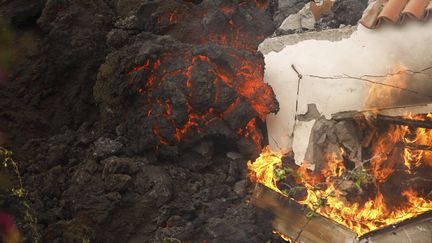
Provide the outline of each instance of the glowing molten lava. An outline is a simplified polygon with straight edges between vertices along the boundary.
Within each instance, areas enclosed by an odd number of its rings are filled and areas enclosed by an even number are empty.
[[[355,166],[348,167],[346,161],[337,158],[335,154],[326,154],[326,165],[319,171],[306,170],[305,166],[285,165],[283,158],[284,154],[272,152],[266,147],[254,163],[248,162],[251,179],[281,194],[294,199],[301,204],[308,206],[311,211],[318,213],[348,227],[360,235],[432,210],[431,174],[432,170],[432,130],[423,128],[412,128],[400,125],[387,125],[375,131],[375,137],[372,143],[368,148],[370,152],[370,159],[363,161]],[[432,114],[426,115],[406,116],[407,119],[432,121]],[[292,193],[294,188],[299,188],[305,192],[303,196],[296,196]],[[289,175],[296,179],[291,181],[292,185],[285,187]]]
[[[203,53],[193,55],[189,50],[176,56],[169,52],[164,53],[157,59],[148,59],[142,64],[131,68],[127,73],[130,77],[129,87],[138,96],[147,119],[152,126],[151,131],[156,139],[156,147],[163,145],[172,145],[189,140],[205,133],[205,129],[211,123],[217,120],[226,121],[237,134],[239,138],[247,138],[259,151],[263,142],[263,136],[257,126],[259,120],[263,121],[266,115],[277,110],[277,105],[272,88],[262,81],[263,73],[263,62],[253,54],[244,53],[229,49],[225,50],[224,56],[214,56],[212,48],[203,49]],[[164,90],[172,90],[177,89],[175,100],[168,97],[158,97],[153,93],[162,94]],[[179,56],[182,57],[183,62],[178,65]],[[212,54],[213,58],[205,53]],[[169,83],[176,82],[175,86]]]

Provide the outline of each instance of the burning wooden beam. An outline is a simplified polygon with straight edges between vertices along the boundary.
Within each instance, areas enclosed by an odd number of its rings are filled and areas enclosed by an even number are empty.
[[[429,121],[423,121],[406,118],[402,117],[411,109],[420,112],[418,114],[426,114],[432,111],[432,105],[427,105],[418,106],[391,108],[379,110],[377,115],[375,113],[376,111],[369,110],[363,111],[356,111],[340,112],[332,115],[332,119],[337,121],[346,120],[350,120],[358,118],[363,118],[370,117],[376,120],[376,121],[394,124],[397,125],[404,125],[416,128],[421,128],[432,129],[432,123]]]
[[[355,232],[331,220],[319,215],[311,217],[307,217],[309,210],[295,201],[288,198],[260,184],[258,184],[255,188],[252,198],[251,203],[257,207],[269,212],[272,216],[272,225],[275,230],[301,243],[326,243],[330,242],[353,243],[365,243],[369,242],[378,243],[394,243],[419,242],[432,243],[432,212],[425,213],[417,217],[370,232],[358,238]]]
[[[382,115],[377,115],[376,118],[377,121],[389,123],[399,125],[403,125],[412,127],[417,128],[423,128],[432,129],[432,123],[429,121],[422,121],[405,118],[388,116]]]
[[[307,217],[309,210],[295,201],[283,196],[276,192],[262,185],[258,184],[255,189],[251,202],[257,207],[268,211],[274,215],[273,221],[272,222],[274,229],[294,239],[297,238],[297,241],[304,243],[317,243],[340,242],[353,242],[357,235],[349,229],[333,221],[319,215],[316,215],[312,217]]]
[[[419,242],[432,243],[432,212],[430,212],[394,225],[389,226],[379,230],[374,231],[362,236],[358,241],[360,243],[366,243],[370,242],[377,243],[396,243],[415,242]]]
[[[409,144],[404,144],[399,147],[407,148],[413,150],[425,150],[432,151],[432,146],[426,145]]]

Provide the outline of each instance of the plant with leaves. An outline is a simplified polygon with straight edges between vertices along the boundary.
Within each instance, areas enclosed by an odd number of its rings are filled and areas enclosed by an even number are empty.
[[[24,187],[22,178],[18,163],[12,158],[13,152],[2,147],[0,147],[0,158],[2,158],[2,163],[5,169],[11,169],[13,173],[17,180],[17,185],[13,186],[10,191],[11,191],[11,195],[17,198],[24,208],[24,220],[30,229],[32,237],[34,243],[38,243],[40,238],[38,231],[37,224],[37,219],[29,201],[28,197],[28,193]]]
[[[300,173],[289,167],[281,167],[279,168],[275,168],[274,173],[276,182],[278,182],[286,188],[282,189],[281,192],[288,197],[294,196],[295,195],[305,189],[306,189],[306,187],[302,185],[291,185],[282,181],[286,180],[290,177],[297,181],[301,180],[301,179],[303,175]]]
[[[286,179],[291,176],[296,180],[302,178],[303,176],[302,174],[289,167],[281,167],[279,168],[275,168],[274,173],[275,171],[275,180],[278,181]]]
[[[359,169],[348,171],[348,179],[352,181],[353,181],[355,187],[360,190],[362,189],[361,186],[371,180],[371,175],[367,173],[367,172],[365,169],[361,168]]]

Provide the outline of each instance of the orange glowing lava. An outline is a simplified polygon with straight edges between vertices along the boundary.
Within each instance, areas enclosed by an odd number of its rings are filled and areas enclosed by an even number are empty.
[[[129,85],[140,97],[146,110],[147,118],[154,120],[152,132],[158,141],[157,147],[161,145],[172,145],[186,140],[202,132],[212,119],[223,119],[238,109],[239,105],[246,102],[255,110],[254,117],[246,121],[244,127],[236,128],[238,137],[246,137],[258,148],[262,148],[263,136],[257,128],[257,117],[263,121],[266,115],[277,109],[273,92],[270,86],[264,83],[262,79],[262,62],[255,63],[251,60],[240,58],[235,51],[229,51],[229,56],[232,60],[232,64],[220,63],[203,54],[191,55],[187,53],[183,58],[186,65],[178,69],[167,69],[173,56],[168,51],[155,60],[148,59],[141,65],[134,67],[127,73],[131,78]],[[175,117],[176,115],[174,111],[180,104],[175,104],[169,99],[162,99],[149,95],[153,91],[159,89],[164,83],[177,77],[184,81],[181,85],[187,101],[183,104],[183,109],[187,111],[187,118],[179,122]],[[195,75],[197,69],[202,71],[203,67],[208,68],[207,72],[212,75],[214,92],[208,108],[196,110],[192,101],[198,90],[196,85],[200,77]],[[221,90],[227,87],[236,92],[237,96],[227,105],[226,100],[222,101],[224,105],[220,105]],[[145,81],[142,77],[146,77]]]

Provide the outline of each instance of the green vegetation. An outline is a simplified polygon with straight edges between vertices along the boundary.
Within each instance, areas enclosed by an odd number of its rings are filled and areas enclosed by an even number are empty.
[[[348,172],[348,179],[354,182],[355,187],[360,190],[361,189],[361,185],[366,183],[371,180],[371,177],[363,168],[355,170],[349,171]]]
[[[11,151],[4,148],[0,146],[0,156],[3,165],[6,169],[10,169],[12,173],[16,178],[16,185],[12,185],[12,187],[10,190],[11,195],[17,199],[24,208],[24,220],[31,232],[33,242],[38,243],[40,238],[38,231],[37,224],[37,218],[33,210],[30,205],[28,197],[28,193],[24,187],[18,163],[13,160]]]
[[[303,176],[302,174],[296,171],[289,167],[283,167],[281,168],[276,168],[274,172],[275,172],[275,177],[276,181],[284,180],[290,176],[294,177],[296,179],[302,178]]]

